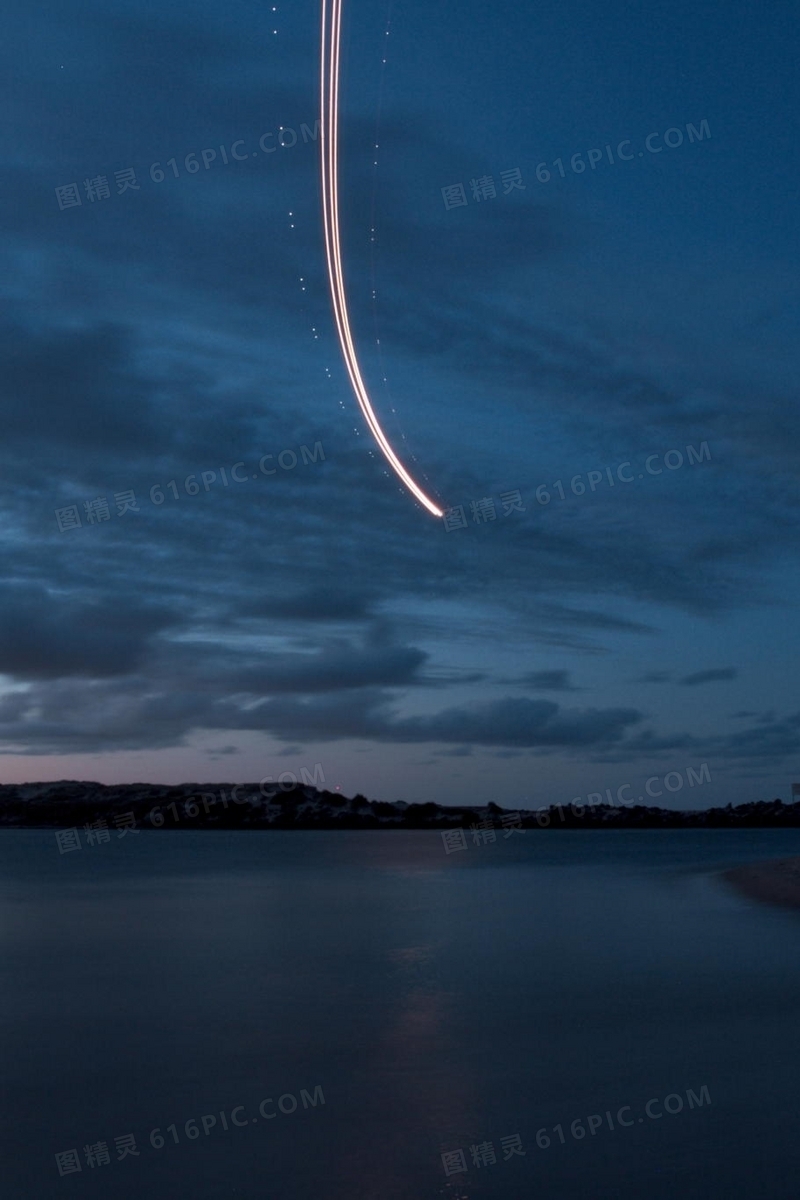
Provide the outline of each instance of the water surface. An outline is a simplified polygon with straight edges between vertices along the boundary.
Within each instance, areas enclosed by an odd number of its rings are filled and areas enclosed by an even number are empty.
[[[59,856],[52,831],[0,831],[0,1008],[3,1054],[4,1198],[149,1197],[410,1200],[445,1197],[664,1200],[716,1197],[779,1200],[797,1195],[797,1068],[800,1037],[800,915],[741,898],[718,879],[721,870],[738,862],[800,854],[800,830],[534,831],[446,856],[438,832],[145,832]],[[59,1176],[54,1154],[77,1149],[82,1171]],[[468,1171],[446,1175],[441,1155],[462,1150]],[[111,1162],[88,1166],[84,1147],[106,1142]],[[131,1133],[139,1153],[120,1160],[114,1139]],[[525,1153],[509,1153],[515,1135]]]

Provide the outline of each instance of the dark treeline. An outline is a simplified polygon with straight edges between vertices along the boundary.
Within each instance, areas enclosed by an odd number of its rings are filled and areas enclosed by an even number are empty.
[[[580,807],[571,805],[516,811],[491,803],[484,806],[442,806],[434,803],[414,804],[372,801],[360,795],[351,798],[308,785],[208,784],[154,785],[150,784],[104,785],[92,782],[62,781],[47,783],[0,786],[0,826],[11,828],[64,828],[92,825],[111,828],[122,823],[140,829],[337,829],[436,829],[459,828],[534,829],[800,827],[800,804],[785,804],[779,799],[701,810],[679,811],[641,805]]]

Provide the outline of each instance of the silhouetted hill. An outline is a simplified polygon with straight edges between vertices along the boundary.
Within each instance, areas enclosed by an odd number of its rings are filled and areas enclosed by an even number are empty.
[[[556,805],[544,811],[504,809],[493,803],[482,806],[443,806],[439,804],[371,801],[360,795],[351,798],[308,785],[208,784],[189,783],[173,786],[147,784],[105,785],[80,780],[0,786],[0,828],[67,828],[105,822],[110,829],[134,822],[137,829],[433,829],[464,828],[483,823],[483,829],[536,829],[800,827],[800,804],[785,805],[780,799],[700,810],[678,811],[638,805],[623,807],[603,805],[580,810]]]

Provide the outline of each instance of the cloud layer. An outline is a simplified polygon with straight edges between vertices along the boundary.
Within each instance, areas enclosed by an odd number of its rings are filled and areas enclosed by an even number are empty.
[[[797,717],[775,715],[730,735],[727,709],[762,712],[772,700],[730,693],[753,676],[746,665],[690,669],[728,649],[705,649],[706,631],[751,612],[753,641],[766,640],[759,613],[774,602],[769,573],[784,563],[800,527],[796,459],[800,421],[792,393],[795,350],[781,332],[792,288],[769,256],[738,266],[740,246],[707,245],[705,226],[672,227],[675,196],[717,195],[728,168],[714,145],[641,171],[568,181],[585,192],[542,188],[526,165],[526,190],[445,212],[440,187],[491,162],[512,168],[532,155],[523,123],[490,121],[491,131],[465,138],[463,82],[445,62],[436,111],[421,115],[423,78],[411,58],[399,54],[374,149],[380,30],[370,14],[359,34],[364,72],[351,75],[343,135],[346,257],[354,326],[390,437],[444,503],[464,506],[466,527],[447,532],[413,505],[384,468],[361,426],[336,352],[322,262],[314,137],[264,154],[260,134],[315,124],[316,9],[302,3],[272,36],[272,16],[235,4],[224,19],[181,6],[158,18],[134,5],[87,8],[81,28],[51,5],[64,72],[40,49],[21,62],[6,45],[3,53],[13,110],[3,167],[5,317],[0,325],[1,511],[7,577],[0,591],[0,735],[5,752],[39,755],[180,747],[205,730],[228,752],[236,731],[297,744],[363,741],[392,750],[425,743],[440,751],[497,750],[610,761],[689,750],[777,762],[797,752]],[[760,313],[733,311],[738,279],[752,283]],[[686,267],[675,246],[694,236],[704,246],[702,266]],[[59,212],[54,187],[76,181],[82,205]],[[514,113],[520,85],[504,78],[494,105]],[[59,533],[55,512],[75,504],[82,526]],[[118,195],[113,172],[135,165],[138,187]],[[109,197],[89,201],[83,179],[107,176]],[[471,503],[493,497],[495,519],[475,522]],[[189,170],[186,155],[214,147],[214,164]],[[403,38],[424,27],[425,12],[411,5]],[[106,498],[109,517],[90,522],[85,503]],[[499,497],[517,488],[523,507],[504,514]],[[470,9],[477,41],[464,52],[480,58],[481,12]],[[133,491],[138,509],[118,514],[116,496]],[[31,34],[30,15],[14,16],[15,38]],[[325,454],[305,462],[299,448],[320,444]],[[695,688],[708,708],[689,716]],[[624,114],[632,129],[645,118],[635,107]],[[247,159],[228,153],[239,138]]]

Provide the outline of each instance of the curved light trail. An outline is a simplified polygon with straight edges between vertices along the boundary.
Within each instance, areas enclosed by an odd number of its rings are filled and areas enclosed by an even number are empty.
[[[356,353],[351,329],[343,275],[339,218],[338,183],[338,126],[340,47],[342,0],[322,0],[321,103],[321,175],[324,233],[330,287],[339,341],[350,380],[360,408],[377,443],[389,463],[408,489],[433,516],[442,517],[443,512],[416,483],[393,450],[379,423],[364,382]]]

